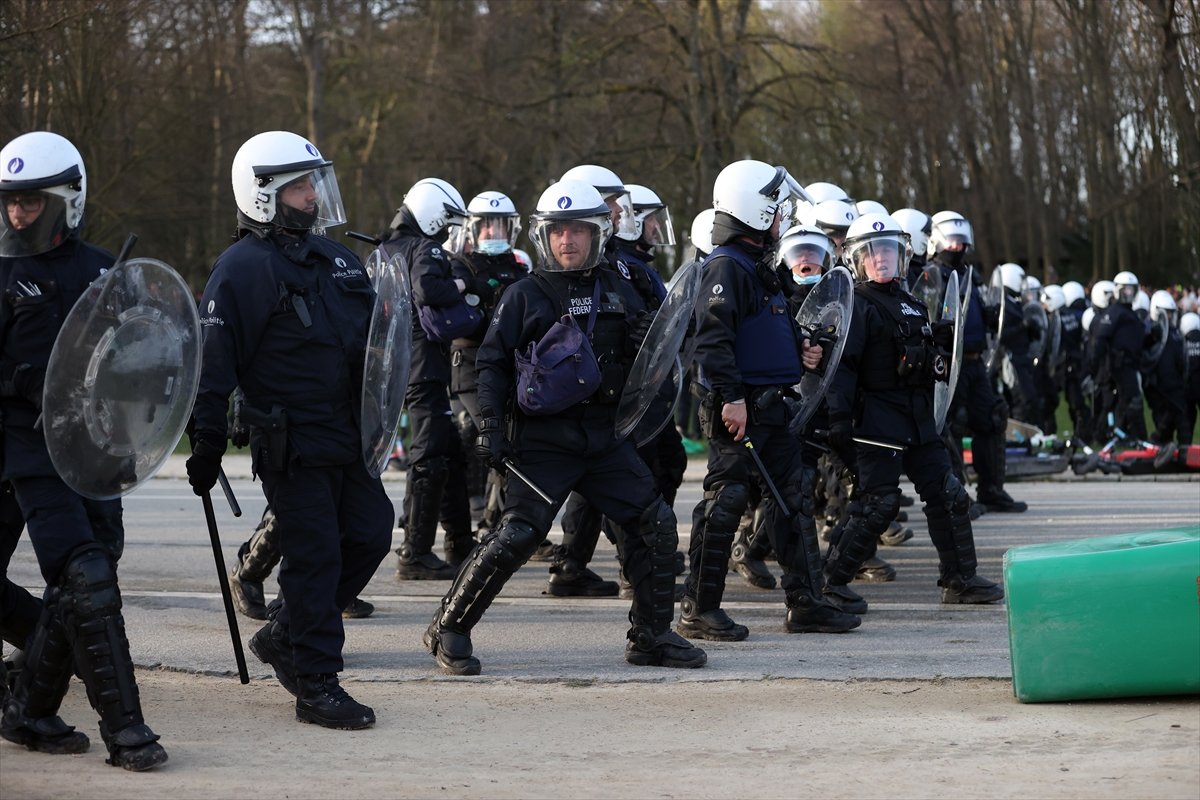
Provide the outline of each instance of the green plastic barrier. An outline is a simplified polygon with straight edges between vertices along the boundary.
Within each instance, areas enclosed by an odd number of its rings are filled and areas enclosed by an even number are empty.
[[[1003,558],[1014,694],[1022,702],[1034,702],[1200,693],[1200,524],[1189,527],[1026,546],[1009,550]]]

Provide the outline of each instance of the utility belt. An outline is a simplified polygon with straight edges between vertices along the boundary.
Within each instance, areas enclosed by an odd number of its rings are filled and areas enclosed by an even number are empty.
[[[756,425],[769,426],[786,426],[789,422],[789,409],[783,399],[797,396],[791,385],[778,385],[752,386],[746,385],[744,395],[748,422]],[[699,415],[702,430],[710,439],[729,435],[721,418],[721,411],[726,401],[716,390],[705,393],[701,397]]]

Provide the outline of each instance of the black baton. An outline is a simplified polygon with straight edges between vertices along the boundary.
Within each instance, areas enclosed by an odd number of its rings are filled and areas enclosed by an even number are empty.
[[[230,507],[232,514],[236,517],[242,516],[242,511],[237,501],[223,468],[219,468],[218,478],[223,492]]]
[[[777,504],[786,517],[790,518],[792,513],[770,476],[765,467],[750,438],[746,435],[743,439],[743,445],[749,453],[764,481],[767,485]]]
[[[212,547],[224,605],[241,683],[246,685],[250,681],[230,590],[210,493],[206,490],[201,496]]]

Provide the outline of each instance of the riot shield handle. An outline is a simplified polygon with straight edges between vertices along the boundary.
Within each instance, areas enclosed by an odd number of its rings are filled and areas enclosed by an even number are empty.
[[[345,231],[344,235],[351,238],[370,244],[377,247],[384,241],[377,238],[361,232],[353,231]]]
[[[243,685],[248,684],[250,681],[230,590],[210,493],[206,490],[201,496],[225,609],[240,680]],[[220,475],[224,482],[223,470]]]

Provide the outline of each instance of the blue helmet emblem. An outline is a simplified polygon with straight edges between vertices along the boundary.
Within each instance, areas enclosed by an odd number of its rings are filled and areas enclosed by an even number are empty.
[[[320,158],[319,152],[315,146],[310,143],[306,143],[306,149],[312,156]]]
[[[845,215],[847,221],[853,221],[855,218],[852,212],[847,211]]]
[[[964,224],[964,220],[960,219],[955,219],[953,220],[955,228],[956,227],[960,227]]]
[[[568,196],[563,196],[558,199],[556,204],[559,209],[565,210],[570,208],[572,204],[572,199]]]
[[[885,226],[882,221],[877,221],[872,224],[872,229],[878,232],[884,230]]]
[[[12,174],[17,174],[24,168],[24,161],[19,157],[13,157],[7,165],[8,172]]]
[[[489,205],[494,208],[498,208],[501,202],[496,198],[494,198],[489,201]]]

